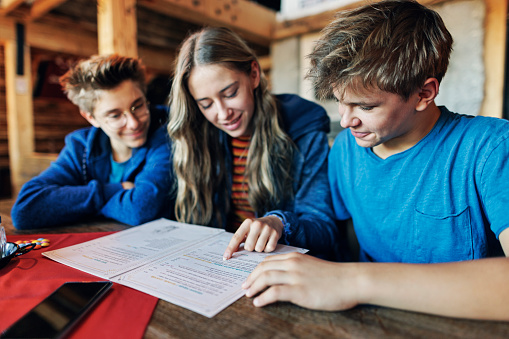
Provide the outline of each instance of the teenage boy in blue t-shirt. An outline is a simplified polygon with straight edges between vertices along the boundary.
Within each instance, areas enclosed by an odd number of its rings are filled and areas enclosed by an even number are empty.
[[[347,129],[337,137],[329,157],[329,176],[336,218],[342,220],[352,218],[360,246],[360,263],[333,263],[298,254],[268,257],[250,276],[244,285],[248,297],[269,288],[253,300],[257,307],[279,300],[290,301],[308,308],[330,310],[344,310],[364,303],[457,317],[509,320],[509,261],[503,254],[509,255],[509,219],[507,215],[509,200],[509,122],[500,119],[459,115],[435,104],[440,82],[446,72],[453,39],[437,13],[413,1],[384,1],[339,14],[336,20],[326,27],[310,56],[312,65],[309,75],[314,81],[315,89],[322,98],[333,97],[338,101],[342,127]]]

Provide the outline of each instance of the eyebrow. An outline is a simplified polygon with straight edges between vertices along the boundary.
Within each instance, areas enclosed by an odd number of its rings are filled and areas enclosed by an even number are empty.
[[[344,102],[342,103],[351,106],[375,106],[379,105],[379,101],[360,101],[356,102]]]
[[[113,113],[122,109],[117,108],[114,108],[104,112],[103,111],[103,115],[106,115],[110,113]],[[141,96],[131,102],[130,107],[131,107],[137,103],[141,100],[143,100],[143,96]]]
[[[377,106],[381,104],[381,100],[378,98],[359,98],[360,100],[349,101],[343,100],[337,100],[340,102],[345,105],[354,106]]]
[[[219,93],[223,93],[224,92],[235,85],[238,84],[238,81],[234,81],[234,82],[230,84],[221,90],[220,89]],[[201,101],[209,99],[207,98],[201,98],[200,99],[196,99],[194,100],[198,102]]]

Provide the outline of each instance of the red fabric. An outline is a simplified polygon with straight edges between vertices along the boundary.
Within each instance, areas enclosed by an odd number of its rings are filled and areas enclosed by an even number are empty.
[[[0,332],[7,328],[65,282],[76,281],[99,281],[103,279],[64,265],[42,256],[42,252],[48,250],[54,250],[90,240],[112,233],[112,232],[94,233],[15,235],[7,236],[8,242],[14,242],[18,240],[30,240],[42,237],[50,240],[50,247],[35,250],[12,259],[4,268],[0,269]],[[115,283],[106,295],[77,325],[68,337],[77,338],[142,338],[158,300],[157,298],[122,285]]]

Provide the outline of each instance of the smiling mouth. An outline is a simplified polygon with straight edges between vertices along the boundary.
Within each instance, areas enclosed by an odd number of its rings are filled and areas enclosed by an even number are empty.
[[[362,138],[370,134],[369,132],[361,132],[351,131],[351,133],[352,133],[354,137],[361,138]]]
[[[141,129],[141,130],[134,132],[129,133],[127,136],[133,138],[138,138],[144,134],[144,129]]]
[[[237,118],[229,122],[224,124],[226,126],[228,126],[236,124],[240,119],[242,115],[241,113]]]

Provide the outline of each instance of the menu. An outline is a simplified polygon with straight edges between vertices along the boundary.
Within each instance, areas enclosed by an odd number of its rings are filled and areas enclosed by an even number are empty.
[[[308,250],[279,244],[274,252],[266,253],[251,252],[241,249],[235,253],[231,259],[224,261],[222,256],[233,234],[220,229],[181,223],[165,219],[161,219],[83,243],[52,251],[46,251],[42,255],[63,264],[144,292],[211,318],[245,294],[241,286],[247,277],[266,256],[270,255],[293,252],[304,253]]]

